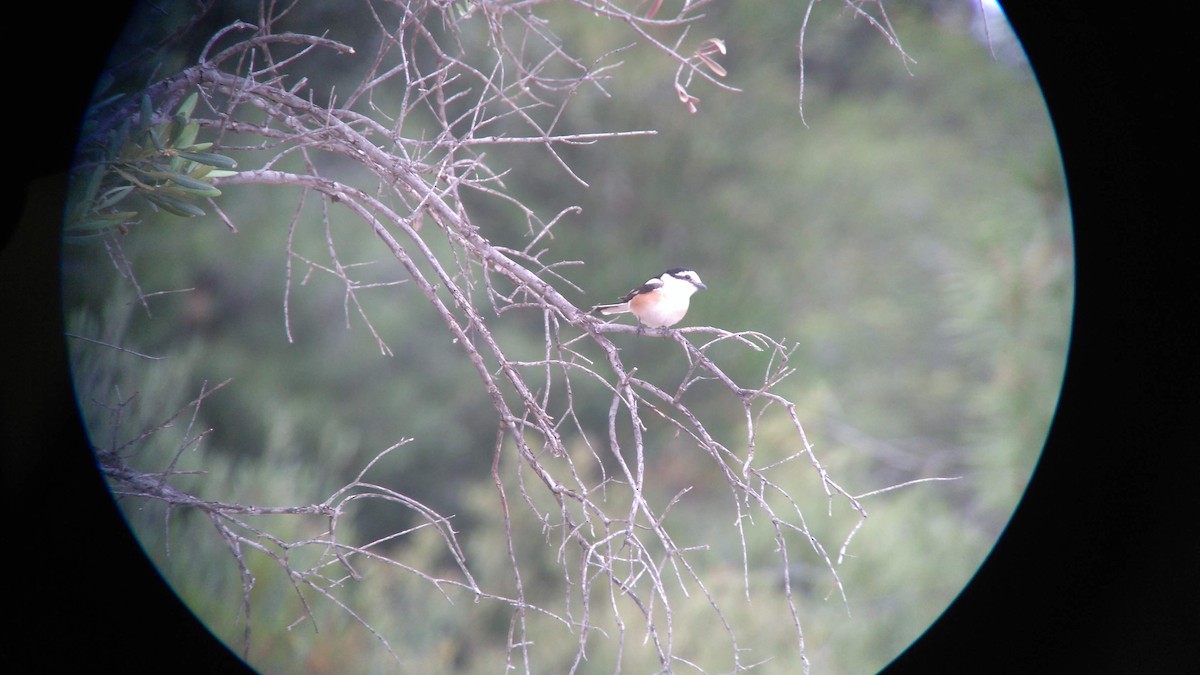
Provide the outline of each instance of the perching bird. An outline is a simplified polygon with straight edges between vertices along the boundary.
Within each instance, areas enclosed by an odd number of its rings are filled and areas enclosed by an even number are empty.
[[[631,291],[617,303],[596,306],[591,309],[607,315],[629,312],[633,313],[641,325],[652,328],[664,328],[674,325],[682,319],[689,309],[690,297],[699,289],[707,288],[695,272],[684,268],[672,268]]]

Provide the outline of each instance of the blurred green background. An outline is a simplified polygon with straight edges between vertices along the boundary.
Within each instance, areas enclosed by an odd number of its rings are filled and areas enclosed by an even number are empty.
[[[965,585],[1001,532],[1034,468],[1054,411],[1067,352],[1073,296],[1071,222],[1054,133],[1035,79],[998,14],[990,17],[991,46],[981,36],[974,0],[888,4],[889,17],[914,63],[907,66],[876,30],[835,2],[817,4],[805,40],[804,122],[798,113],[797,40],[803,9],[786,2],[715,3],[692,37],[722,37],[733,94],[697,86],[700,111],[689,116],[670,87],[674,65],[644,46],[624,52],[607,97],[583,90],[568,108],[559,131],[657,129],[658,135],[570,148],[563,155],[589,188],[572,181],[537,147],[501,146],[488,151],[491,167],[512,167],[506,186],[545,218],[575,204],[583,209],[555,227],[550,258],[584,262],[563,272],[586,293],[559,287],[579,307],[610,300],[668,266],[697,269],[709,288],[696,296],[685,324],[764,332],[798,345],[780,393],[794,401],[809,438],[835,478],[855,494],[930,476],[956,476],[957,481],[924,483],[867,499],[870,516],[839,570],[850,607],[844,606],[817,559],[793,561],[807,651],[815,673],[876,671],[920,634]],[[218,203],[239,226],[234,234],[217,217],[148,219],[121,241],[143,292],[194,290],[153,296],[145,309],[100,242],[68,242],[63,259],[67,331],[166,359],[153,361],[76,340],[71,346],[80,405],[96,446],[153,427],[196,396],[203,382],[234,381],[204,404],[195,428],[213,430],[178,467],[205,471],[172,483],[209,499],[266,505],[315,504],[352,479],[373,456],[404,438],[413,438],[372,471],[371,479],[452,515],[480,579],[510,577],[489,468],[497,421],[477,377],[413,284],[390,285],[360,293],[366,314],[395,355],[385,357],[355,311],[345,312],[343,285],[327,275],[295,272],[289,298],[292,343],[283,324],[286,250],[296,190],[228,188]],[[746,603],[729,490],[700,454],[662,433],[651,447],[647,482],[666,494],[694,487],[673,518],[678,532],[713,544],[706,578],[758,658],[773,658],[766,672],[795,672],[795,636],[776,583],[770,530],[747,534],[756,594]],[[366,581],[339,589],[339,597],[384,634],[403,659],[402,672],[498,672],[502,667],[510,610],[461,594],[451,604],[425,582],[384,570],[369,570]],[[302,613],[297,597],[278,570],[260,560],[249,663],[266,672],[384,672],[397,665],[340,607],[314,600],[317,621],[286,629]],[[128,500],[121,505],[144,547],[182,598],[216,635],[240,652],[240,582],[231,557],[203,517]],[[341,259],[368,264],[359,277],[382,282],[402,281],[403,271],[363,224],[336,210],[331,214]],[[572,7],[551,7],[555,31],[586,62],[628,41],[621,26]],[[677,651],[715,670],[729,669],[703,598],[680,605],[674,623]],[[290,19],[295,27],[351,42],[368,33],[358,13],[302,4]],[[620,340],[623,356],[651,381],[678,379],[681,355],[660,340]],[[493,242],[522,248],[529,235],[522,215],[497,201],[479,200],[471,216]],[[555,549],[526,512],[513,510],[534,578],[553,599]],[[540,353],[541,318],[494,316],[492,328],[515,353]],[[315,199],[294,229],[293,250],[323,264],[330,258]],[[545,630],[534,672],[559,672],[569,664],[576,643],[561,625]],[[350,525],[366,539],[412,524],[403,510],[365,506]],[[184,423],[149,437],[134,464],[159,471],[179,447]],[[139,45],[185,18],[189,5],[166,3],[166,15],[145,13],[131,22],[130,42]],[[695,403],[724,437],[736,438],[744,422],[740,407],[716,397]],[[435,542],[414,535],[397,541],[391,554],[420,568],[442,565]],[[808,525],[834,549],[844,535],[844,513],[825,518],[823,495],[813,495]],[[750,383],[762,378],[764,356],[733,349],[719,354],[730,373]],[[601,443],[608,396],[583,390],[577,412]],[[363,64],[341,56],[338,69],[318,60],[311,77],[350,88]],[[622,672],[654,672],[657,663],[632,625]],[[322,521],[263,517],[263,526],[285,538],[321,532]],[[583,672],[612,672],[614,655],[593,644]],[[239,3],[228,3],[206,19],[215,29],[238,16]],[[195,55],[180,53],[161,59],[159,77]],[[788,432],[767,426],[758,441],[768,450]],[[132,396],[114,433],[114,403]]]

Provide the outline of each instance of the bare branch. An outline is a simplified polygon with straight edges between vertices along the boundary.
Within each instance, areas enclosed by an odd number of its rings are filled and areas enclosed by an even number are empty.
[[[251,557],[263,556],[286,574],[301,608],[295,623],[316,619],[314,602],[330,602],[366,629],[392,658],[401,661],[387,634],[333,591],[346,584],[370,583],[359,567],[374,563],[424,581],[449,600],[457,589],[512,609],[505,667],[539,671],[530,617],[552,617],[577,644],[571,670],[581,669],[596,635],[615,642],[618,664],[635,629],[665,671],[714,668],[680,649],[675,624],[680,608],[695,601],[718,622],[734,672],[752,669],[744,631],[702,559],[723,538],[737,540],[746,602],[763,563],[746,536],[760,526],[769,530],[800,657],[807,670],[802,612],[793,590],[792,565],[807,555],[849,605],[837,570],[868,514],[861,499],[937,478],[922,478],[856,495],[834,479],[810,444],[795,403],[779,393],[793,347],[760,332],[694,327],[656,331],[600,321],[567,299],[560,288],[577,289],[564,270],[582,261],[550,259],[547,242],[581,209],[570,205],[545,219],[504,184],[511,171],[485,152],[492,146],[532,145],[554,162],[565,179],[586,187],[565,149],[657,133],[653,130],[564,131],[564,112],[578,91],[589,86],[607,95],[619,47],[590,62],[572,55],[536,12],[546,0],[478,2],[366,3],[378,41],[357,84],[340,104],[332,91],[315,96],[294,71],[318,50],[349,56],[356,48],[324,36],[274,32],[272,26],[289,10],[264,1],[257,22],[235,21],[209,39],[195,65],[149,86],[144,96],[97,118],[93,141],[107,138],[131,118],[160,121],[194,90],[202,103],[190,119],[245,164],[212,177],[211,187],[229,191],[295,187],[300,195],[279,235],[284,257],[283,338],[294,341],[293,286],[322,273],[341,284],[345,324],[364,324],[383,358],[393,356],[386,329],[372,317],[363,297],[411,283],[473,369],[496,417],[491,474],[496,490],[496,523],[506,539],[511,592],[497,591],[481,580],[448,515],[365,476],[409,439],[383,450],[350,482],[316,505],[264,506],[205,500],[172,485],[181,456],[203,442],[201,403],[227,383],[208,389],[162,423],[118,443],[95,450],[115,495],[204,512],[238,566],[246,653],[251,635],[251,591],[258,579]],[[694,49],[683,48],[705,2],[685,2],[668,18],[661,2],[625,7],[609,0],[570,0],[579,10],[614,20],[677,66],[673,86],[683,104],[696,111],[695,81],[729,94],[723,39],[705,36]],[[719,472],[729,496],[729,518],[704,541],[684,541],[676,517],[695,503],[691,485],[663,494],[651,462],[672,435],[696,461]],[[525,520],[536,522],[561,571],[563,605],[533,602],[518,536]],[[687,369],[677,381],[658,382],[626,363],[614,339],[661,339],[675,342]],[[818,480],[831,517],[836,502],[854,514],[836,549],[821,542],[790,482],[802,473]],[[477,222],[467,195],[516,206],[529,225],[525,246],[499,246]],[[365,544],[345,534],[351,506],[366,501],[400,509],[417,524]],[[365,235],[393,257],[399,278],[381,283],[362,280],[363,262],[349,259],[339,237]],[[404,563],[389,551],[415,532],[436,532],[448,566],[436,572]],[[494,327],[494,315],[526,315],[543,333],[544,350],[525,358]],[[166,462],[130,454],[188,412],[187,427]],[[747,351],[764,361],[761,378],[744,383],[712,355],[717,346]],[[693,400],[702,395],[741,414],[740,440],[728,442]],[[279,536],[249,518],[263,515],[322,521],[321,533],[300,538]],[[879,31],[909,63],[882,8],[875,15],[849,0],[845,4]],[[580,412],[586,396],[609,404],[603,430]],[[305,227],[319,231],[324,251],[300,253],[294,241]],[[116,238],[103,239],[119,272],[133,281],[132,268]],[[342,208],[362,227],[349,235],[332,223]],[[251,227],[218,207],[219,218],[235,233]],[[297,566],[295,551],[318,551],[316,564]],[[326,157],[355,168],[343,174],[324,169]],[[85,341],[151,359],[144,354],[81,337]],[[771,424],[776,431],[764,451],[762,430]],[[812,5],[805,9],[800,50]],[[154,115],[137,111],[153,101]]]

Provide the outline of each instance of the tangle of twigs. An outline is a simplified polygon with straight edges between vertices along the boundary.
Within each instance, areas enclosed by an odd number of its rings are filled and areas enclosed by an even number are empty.
[[[836,482],[813,450],[793,403],[775,391],[789,373],[789,346],[764,334],[698,327],[646,332],[641,338],[673,341],[689,367],[670,387],[651,381],[626,363],[615,340],[642,331],[591,317],[560,293],[566,262],[544,263],[539,247],[570,208],[545,220],[505,189],[505,170],[490,165],[484,151],[500,143],[537,145],[570,181],[586,185],[560,151],[563,147],[655,133],[645,128],[563,133],[557,126],[574,92],[588,86],[605,92],[619,49],[594,64],[572,57],[537,12],[540,1],[367,2],[377,33],[369,68],[355,89],[320,103],[293,69],[316,49],[349,56],[359,49],[328,37],[274,31],[274,3],[264,2],[256,24],[238,20],[213,36],[194,65],[147,88],[157,110],[170,111],[192,91],[201,95],[194,118],[222,150],[262,158],[256,165],[214,180],[216,186],[292,186],[321,203],[328,231],[328,211],[344,208],[364,223],[424,297],[473,368],[495,411],[497,423],[492,472],[507,538],[515,592],[493,591],[480,584],[449,517],[365,477],[370,469],[405,442],[383,450],[353,481],[318,504],[296,507],[257,507],[199,499],[171,487],[172,466],[151,475],[127,463],[130,442],[97,449],[101,464],[117,495],[161,500],[172,509],[196,509],[208,517],[240,566],[246,644],[250,641],[252,572],[245,555],[256,550],[283,568],[306,608],[312,593],[341,605],[331,588],[358,580],[357,561],[374,560],[416,576],[439,588],[454,587],[513,608],[508,651],[533,673],[529,612],[554,618],[578,642],[572,672],[581,668],[595,642],[594,601],[606,599],[617,627],[617,651],[624,650],[629,607],[637,613],[663,672],[699,666],[677,648],[673,623],[676,601],[698,590],[723,628],[733,671],[750,669],[739,627],[717,597],[696,558],[709,545],[679,543],[669,520],[673,507],[686,508],[686,489],[662,505],[647,497],[647,430],[664,426],[692,444],[720,472],[731,497],[733,536],[740,538],[745,594],[749,599],[751,568],[746,531],[760,522],[771,528],[777,547],[777,566],[801,661],[807,666],[801,610],[793,594],[797,534],[844,598],[838,567],[867,515],[860,499]],[[659,17],[663,2],[645,3],[632,10],[610,0],[574,0],[581,10],[624,23],[633,35],[679,64],[673,87],[693,112],[698,99],[687,90],[698,80],[725,92],[724,42],[711,36],[690,52],[684,46],[705,2],[683,2],[675,16]],[[553,607],[529,599],[511,523],[514,508],[528,508],[558,548],[566,592],[579,606]],[[776,477],[800,462],[816,474],[828,502],[847,505],[857,519],[834,546],[819,541],[788,486]],[[389,502],[416,515],[417,526],[376,541],[352,545],[339,540],[339,525],[349,505],[365,499]],[[516,206],[528,221],[529,244],[521,251],[497,245],[481,232],[462,198],[472,192]],[[318,263],[292,252],[289,233],[287,290],[294,265],[333,275],[344,284],[347,310],[362,318],[385,356],[392,350],[357,298],[365,289],[328,234],[329,263]],[[388,556],[383,545],[418,529],[434,529],[453,563],[453,576],[417,569]],[[513,359],[485,311],[532,313],[540,318],[545,349],[540,359]],[[689,393],[715,386],[744,417],[744,437],[735,447],[718,439]],[[244,519],[270,514],[326,519],[321,535],[289,542]],[[762,353],[768,364],[759,382],[738,382],[712,354],[717,345]],[[782,415],[790,429],[792,450],[782,459],[759,459],[759,429],[767,415]],[[588,429],[575,412],[577,390],[597,386],[609,396],[607,430]],[[352,162],[372,177],[364,183],[326,174],[318,158],[329,154]],[[616,469],[597,478],[577,465],[582,458],[565,438],[581,438],[596,464]],[[97,112],[99,134],[136,113],[132,103]],[[288,552],[311,547],[324,551],[316,565],[297,569]],[[859,2],[846,4],[891,37],[886,14],[868,15]],[[342,607],[394,654],[388,639],[349,606]],[[195,415],[213,390],[206,388],[180,415]],[[290,296],[285,290],[282,315],[291,339]],[[215,199],[208,203],[230,227],[237,227]],[[189,432],[180,452],[202,438]],[[295,214],[289,231],[302,226]]]

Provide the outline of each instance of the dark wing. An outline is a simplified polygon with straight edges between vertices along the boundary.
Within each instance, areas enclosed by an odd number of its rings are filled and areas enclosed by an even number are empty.
[[[654,278],[649,280],[639,287],[632,290],[623,297],[619,302],[623,303],[629,302],[634,297],[641,294],[647,293],[661,287],[664,283],[658,278]]]

